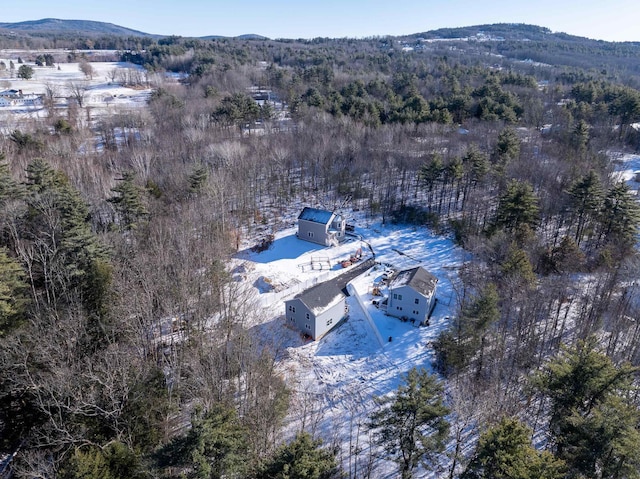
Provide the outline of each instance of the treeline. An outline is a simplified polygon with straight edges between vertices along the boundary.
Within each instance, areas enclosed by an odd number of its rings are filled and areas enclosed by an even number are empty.
[[[5,156],[0,172],[0,435],[4,452],[19,451],[11,466],[19,477],[335,477],[347,461],[349,477],[375,477],[380,457],[397,460],[403,477],[412,477],[423,462],[458,477],[525,477],[612,477],[637,476],[637,399],[633,393],[639,359],[636,242],[640,211],[631,190],[612,176],[612,163],[602,152],[637,147],[638,90],[587,73],[538,86],[536,70],[488,66],[459,52],[429,57],[384,50],[385,40],[296,42],[196,41],[168,38],[132,59],[159,69],[189,70],[186,83],[159,82],[146,111],[119,112],[87,124],[81,106],[62,117],[54,111],[43,122],[22,125],[0,141]],[[390,400],[379,399],[380,411],[397,411],[391,405],[415,393],[431,407],[409,442],[392,413],[370,416],[370,439],[351,461],[337,438],[319,437],[314,399],[295,390],[280,367],[277,339],[265,340],[262,313],[226,266],[243,239],[284,227],[282,218],[302,197],[335,206],[346,204],[383,220],[410,223],[451,235],[474,257],[462,269],[456,288],[458,311],[450,326],[435,342],[436,364],[446,384],[415,370]],[[263,86],[278,98],[259,105],[251,97],[249,86]],[[531,434],[547,438],[544,448],[531,445]],[[286,434],[285,418],[303,426]],[[472,456],[464,445],[480,436]],[[614,425],[624,428],[623,439],[614,433]],[[304,469],[285,476],[294,463]]]

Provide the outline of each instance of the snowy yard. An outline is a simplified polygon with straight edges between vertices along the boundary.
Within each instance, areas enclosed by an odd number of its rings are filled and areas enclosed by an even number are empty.
[[[417,365],[430,369],[433,356],[431,343],[446,326],[455,308],[454,284],[465,254],[450,239],[436,236],[423,227],[372,225],[368,227],[357,227],[355,233],[362,239],[352,238],[335,248],[327,248],[297,239],[294,227],[278,233],[270,249],[260,253],[244,250],[238,256],[235,272],[237,280],[253,285],[265,312],[260,324],[255,324],[279,351],[281,369],[295,393],[289,427],[292,432],[299,429],[303,420],[327,438],[340,442],[346,454],[355,423],[363,424],[374,406],[373,397],[388,394],[399,386],[402,374]],[[365,258],[371,255],[367,242],[374,249],[377,265],[351,282],[360,297],[361,303],[353,296],[348,297],[349,318],[317,342],[304,342],[299,332],[288,329],[284,319],[284,301],[317,281],[323,281],[340,273],[342,269],[339,263],[361,247]],[[400,270],[420,265],[438,277],[437,302],[428,327],[421,327],[387,315],[372,304],[372,300],[381,298],[372,295],[372,284],[380,279],[387,263]],[[274,290],[267,292],[260,288],[259,278],[266,278]],[[314,413],[301,412],[311,399],[316,399]],[[372,322],[367,317],[360,304],[365,306]]]

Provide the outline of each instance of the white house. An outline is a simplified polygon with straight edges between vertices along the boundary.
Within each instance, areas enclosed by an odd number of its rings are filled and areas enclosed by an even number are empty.
[[[297,234],[298,238],[325,246],[334,246],[345,239],[345,235],[346,221],[343,216],[331,211],[307,207],[305,207],[298,217],[298,230]]]
[[[348,294],[346,287],[348,283],[366,271],[374,265],[373,259],[369,259],[339,275],[329,280],[314,286],[300,293],[290,300],[285,301],[285,316],[287,323],[312,339],[317,340],[321,338],[345,319],[347,315],[346,298]]]
[[[383,303],[383,307],[386,306],[386,314],[400,318],[411,320],[419,324],[426,324],[432,311],[435,306],[436,296],[435,296],[438,279],[432,274],[420,266],[398,272],[391,280],[388,286],[389,293],[387,299]]]

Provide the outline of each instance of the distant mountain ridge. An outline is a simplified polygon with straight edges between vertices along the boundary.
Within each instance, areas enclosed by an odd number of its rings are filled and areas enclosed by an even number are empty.
[[[66,35],[70,34],[90,36],[112,35],[115,36],[134,36],[159,38],[172,35],[170,34],[152,34],[105,22],[85,20],[73,20],[49,18],[44,19],[19,22],[14,23],[0,22],[0,31],[11,32],[16,33],[41,35],[50,34]],[[266,40],[269,38],[255,34],[244,34],[233,38],[252,40]],[[225,38],[230,38],[225,36],[213,35],[202,37],[204,39]]]
[[[419,33],[400,36],[402,38],[421,37],[427,39],[451,39],[477,37],[481,34],[493,39],[501,38],[505,40],[536,41],[559,40],[567,42],[582,42],[586,41],[604,43],[624,43],[635,44],[640,43],[640,39],[634,42],[611,42],[573,35],[562,32],[553,32],[548,28],[535,25],[520,23],[497,23],[495,24],[487,24],[462,27],[442,28]]]
[[[91,36],[102,35],[133,36],[143,36],[148,37],[159,36],[151,34],[109,23],[96,21],[82,20],[69,20],[50,18],[13,23],[0,23],[0,29],[28,34],[78,34]]]
[[[487,41],[500,39],[516,41],[543,41],[552,40],[566,42],[581,42],[586,41],[604,43],[616,43],[576,36],[560,32],[553,32],[545,27],[520,23],[498,23],[461,27],[443,28],[417,33],[410,33],[403,35],[380,35],[402,39],[433,39],[452,40],[466,38],[477,38],[482,37]],[[154,38],[169,37],[173,33],[152,34],[105,22],[85,20],[73,20],[50,18],[28,21],[14,23],[0,22],[0,33],[6,34],[41,35],[77,35],[89,37],[104,36],[150,37]],[[245,34],[232,37],[212,34],[193,38],[214,39],[233,38],[247,40],[269,40],[269,38],[258,34]],[[640,45],[640,38],[638,42],[619,42],[629,44]]]

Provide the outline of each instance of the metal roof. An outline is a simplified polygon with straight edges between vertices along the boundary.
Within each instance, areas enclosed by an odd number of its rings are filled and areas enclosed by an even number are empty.
[[[303,220],[323,224],[327,224],[331,219],[333,212],[325,210],[308,207],[305,207],[298,217],[299,220]]]

